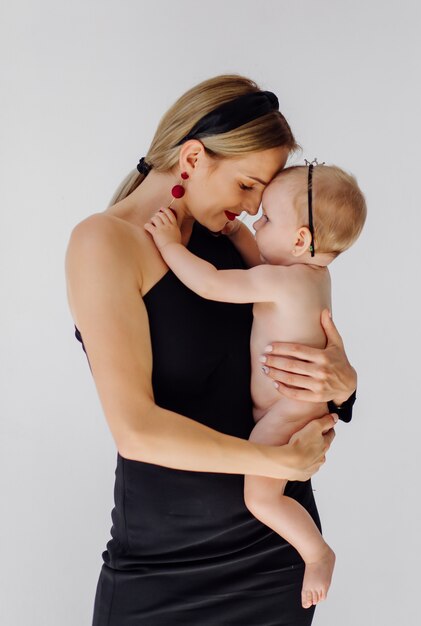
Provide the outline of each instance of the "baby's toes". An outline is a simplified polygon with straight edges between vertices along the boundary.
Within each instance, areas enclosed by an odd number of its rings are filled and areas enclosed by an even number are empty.
[[[315,590],[313,590],[312,593],[312,604],[315,605],[319,602],[319,595],[317,591]]]
[[[309,608],[312,604],[313,603],[312,594],[311,590],[304,590],[303,588],[302,593],[302,604],[303,608]]]

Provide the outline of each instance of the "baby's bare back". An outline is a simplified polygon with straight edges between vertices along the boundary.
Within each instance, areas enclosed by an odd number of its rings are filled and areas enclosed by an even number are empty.
[[[272,407],[285,425],[286,421],[291,422],[291,433],[296,431],[309,421],[328,412],[326,403],[312,403],[289,399],[281,395],[274,386],[274,381],[262,371],[259,358],[263,353],[265,347],[275,341],[295,342],[318,348],[324,348],[326,344],[326,337],[320,322],[321,313],[324,308],[331,308],[331,288],[328,268],[315,268],[304,265],[294,265],[287,268],[278,293],[274,293],[274,302],[254,303],[253,310],[254,316],[250,344],[252,368],[251,391],[254,408],[254,418],[256,422]]]

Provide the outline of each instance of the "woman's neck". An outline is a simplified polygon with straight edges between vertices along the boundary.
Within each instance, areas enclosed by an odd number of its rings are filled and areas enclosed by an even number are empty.
[[[109,207],[104,211],[142,227],[161,207],[168,207],[172,199],[171,188],[180,181],[171,173],[162,173],[152,170],[137,188],[125,198]],[[184,199],[176,199],[171,206],[177,213],[177,219],[182,235],[183,241],[189,238],[192,230],[194,219],[190,214],[183,200]]]

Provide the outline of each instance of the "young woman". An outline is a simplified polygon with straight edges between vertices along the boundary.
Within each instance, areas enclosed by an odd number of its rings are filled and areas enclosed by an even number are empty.
[[[321,531],[310,479],[325,461],[325,455],[334,437],[334,416],[326,415],[309,423],[282,446],[269,446],[247,440],[254,425],[252,414],[249,347],[253,305],[207,301],[186,288],[165,264],[144,226],[158,208],[169,204],[173,195],[178,198],[173,204],[181,224],[182,241],[193,253],[221,268],[246,268],[234,245],[220,232],[232,217],[244,211],[256,215],[264,187],[283,167],[296,142],[273,93],[260,91],[253,81],[239,76],[222,76],[203,82],[184,94],[162,118],[148,153],[120,187],[106,211],[88,217],[73,228],[66,255],[66,273],[69,304],[76,327],[76,336],[85,350],[107,422],[118,449],[111,538],[105,551],[95,599],[93,626],[163,626],[180,625],[295,626],[311,624],[315,606],[305,609],[300,605],[304,563],[298,552],[285,540],[253,516],[244,505],[243,490],[245,474],[288,479],[285,493],[305,507]],[[351,416],[348,399],[356,388],[356,373],[347,360],[339,334],[327,314],[321,319],[329,342],[324,350],[274,342],[267,365],[283,396],[325,402],[348,421]],[[188,185],[183,186],[182,172],[188,173]]]

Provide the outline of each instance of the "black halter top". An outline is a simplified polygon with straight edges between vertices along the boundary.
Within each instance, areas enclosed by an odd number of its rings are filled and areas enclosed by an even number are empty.
[[[270,589],[276,599],[281,586],[288,584],[291,569],[298,568],[302,577],[303,562],[297,551],[281,537],[254,517],[245,506],[243,494],[244,477],[240,475],[180,470],[124,458],[117,452],[111,537],[102,556],[105,566],[119,572],[136,572],[139,597],[136,601],[140,615],[148,615],[153,625],[153,601],[148,590],[160,597],[159,614],[166,624],[161,607],[182,598],[196,585],[198,594],[209,599],[209,592],[243,594],[246,603],[251,594]],[[225,434],[247,439],[254,425],[250,389],[250,336],[252,321],[252,304],[232,304],[203,299],[188,288],[169,270],[144,296],[149,319],[153,355],[152,381],[156,404],[202,423]],[[196,221],[188,245],[190,251],[221,269],[246,267],[240,255],[227,237],[217,237]],[[299,500],[321,528],[310,481],[287,483],[285,494]],[[83,344],[81,335],[75,326],[75,337]],[[199,624],[208,623],[198,616]]]

